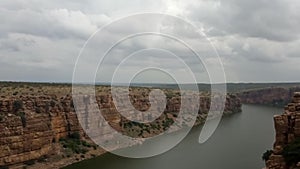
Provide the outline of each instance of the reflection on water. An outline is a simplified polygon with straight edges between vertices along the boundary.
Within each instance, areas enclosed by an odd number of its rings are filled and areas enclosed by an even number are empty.
[[[139,169],[260,169],[264,167],[264,163],[261,159],[262,153],[267,149],[271,148],[274,141],[273,114],[282,114],[282,109],[255,105],[243,105],[243,112],[226,117],[223,118],[218,128],[212,137],[205,144],[198,144],[198,138],[200,133],[201,127],[195,127],[184,140],[173,149],[161,155],[149,158],[141,159],[132,159],[120,157],[109,153],[97,158],[85,161],[66,167],[66,169]],[[177,133],[173,133],[165,137],[156,139],[155,143],[159,142],[159,147],[162,147],[169,142],[167,141],[172,139],[172,135]],[[148,147],[145,151],[151,151],[154,145],[148,142]],[[131,150],[133,151],[140,151],[138,146]]]

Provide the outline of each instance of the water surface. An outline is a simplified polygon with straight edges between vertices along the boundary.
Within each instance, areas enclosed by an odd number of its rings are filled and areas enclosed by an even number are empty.
[[[273,115],[282,113],[282,109],[270,107],[254,105],[243,105],[243,112],[224,117],[213,136],[204,144],[198,144],[198,138],[202,127],[195,127],[184,140],[173,149],[161,155],[149,158],[141,159],[132,159],[121,157],[108,153],[99,157],[68,166],[66,169],[260,169],[264,167],[264,163],[261,158],[263,152],[266,150],[271,148],[274,141]],[[161,142],[160,146],[164,146],[172,137],[174,133],[157,140]],[[138,147],[132,149],[132,151],[137,151]],[[151,151],[151,145],[149,149],[144,151]]]

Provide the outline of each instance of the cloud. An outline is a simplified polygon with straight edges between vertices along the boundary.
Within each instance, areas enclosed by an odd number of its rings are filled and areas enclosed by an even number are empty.
[[[300,23],[299,21],[300,17],[299,13],[297,12],[300,6],[300,2],[293,0],[289,0],[285,1],[281,0],[275,0],[271,2],[263,0],[248,1],[246,0],[238,0],[218,1],[215,0],[211,1],[207,1],[200,3],[197,5],[194,4],[187,9],[190,11],[190,17],[194,20],[205,23],[208,26],[212,27],[210,34],[211,36],[225,33],[228,34],[236,34],[247,37],[254,37],[277,41],[292,41],[298,39],[300,31],[299,29]]]
[[[0,35],[7,36],[10,32],[17,33],[21,33],[34,35],[47,37],[52,38],[77,38],[86,39],[102,25],[110,20],[107,16],[103,15],[97,15],[99,16],[91,15],[87,15],[79,11],[73,11],[66,9],[55,9],[39,11],[36,11],[28,9],[23,9],[16,11],[4,9],[0,9],[1,14],[0,18],[3,24],[3,25],[0,29]]]
[[[206,33],[217,49],[220,54],[230,81],[273,81],[277,80],[300,81],[296,72],[299,72],[300,54],[299,46],[300,42],[299,36],[300,32],[300,15],[298,11],[300,4],[297,0],[275,0],[271,2],[263,0],[248,1],[244,0],[229,0],[225,1],[215,0],[189,0],[185,1],[175,0],[159,1],[145,0],[134,0],[130,1],[112,0],[97,1],[93,0],[82,1],[78,0],[72,1],[55,0],[42,2],[38,0],[18,1],[2,0],[0,10],[0,18],[1,22],[0,33],[0,80],[56,81],[71,81],[74,65],[79,52],[84,43],[93,33],[104,25],[122,17],[141,12],[156,12],[172,14],[188,20]],[[191,53],[187,53],[181,45],[159,37],[148,37],[144,36],[123,42],[110,56],[110,61],[104,71],[111,72],[110,65],[115,65],[123,58],[129,54],[138,50],[151,47],[163,47],[179,55],[195,71],[200,80],[204,75],[204,67],[192,57]],[[117,40],[123,35],[134,30],[139,31],[149,26],[152,18],[147,18],[138,22],[134,21],[123,23],[113,29],[102,31],[103,41],[95,41],[95,44],[87,47],[88,51],[106,50],[110,44],[105,40]],[[159,31],[180,34],[181,38],[188,42],[204,55],[208,62],[216,61],[215,53],[211,52],[210,46],[196,38],[195,34],[184,25],[174,23],[165,28],[162,21],[161,25],[151,25]],[[150,52],[138,60],[132,61],[126,71],[131,72],[135,66],[147,65],[151,61],[160,64],[166,63],[167,68],[174,71],[184,79],[184,73],[176,61],[170,58],[160,57]],[[92,64],[99,60],[98,56],[84,62],[87,73]],[[104,80],[110,77],[103,77]]]

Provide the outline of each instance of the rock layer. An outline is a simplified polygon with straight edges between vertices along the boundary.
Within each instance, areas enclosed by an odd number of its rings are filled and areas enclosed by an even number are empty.
[[[299,91],[300,91],[300,87],[282,88],[284,87],[274,87],[270,88],[267,88],[251,90],[246,91],[238,93],[238,97],[241,99],[242,103],[253,104],[261,104],[274,106],[283,107],[289,103],[290,102],[294,92]]]
[[[267,159],[266,163],[267,169],[296,169],[296,167],[294,166],[289,166],[287,165],[283,156],[283,148],[292,143],[295,139],[300,137],[300,93],[296,92],[292,98],[291,103],[290,103],[285,107],[284,112],[282,115],[278,115],[274,116],[274,120],[276,133],[275,144],[274,142],[273,152],[270,156],[268,161]]]
[[[29,96],[7,97],[0,97],[0,167],[11,166],[18,164],[23,164],[28,161],[32,160],[36,160],[44,156],[50,156],[58,153],[56,148],[60,138],[64,138],[75,132],[79,132],[82,137],[88,139],[78,121],[78,118],[73,105],[72,97],[69,94],[59,98],[55,95],[43,95],[37,96],[27,95]],[[123,131],[124,122],[122,122],[121,117],[114,105],[110,94],[103,93],[95,97],[103,115],[112,127],[119,131]],[[241,112],[241,104],[239,99],[234,95],[227,95],[225,111],[226,113]],[[150,103],[147,100],[147,95],[137,95],[132,97],[134,106],[140,110],[146,110]],[[180,106],[176,96],[168,97],[168,102],[166,112],[177,112]],[[199,102],[203,109],[198,113],[204,115],[209,108],[209,98],[206,96]],[[114,133],[107,132],[103,128],[101,137],[109,139]],[[86,96],[82,96],[83,99],[81,107],[83,112],[87,110],[85,107],[87,103]]]

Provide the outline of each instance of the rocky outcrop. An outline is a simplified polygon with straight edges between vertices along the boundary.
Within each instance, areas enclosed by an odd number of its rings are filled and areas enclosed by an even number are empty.
[[[287,163],[285,157],[284,159],[284,154],[289,152],[286,152],[285,148],[291,144],[297,139],[295,138],[300,138],[300,93],[296,92],[292,98],[291,103],[290,103],[285,107],[284,112],[282,115],[276,115],[274,118],[275,128],[276,132],[276,136],[274,146],[271,154],[266,162],[267,169],[293,169],[300,168],[295,164],[289,164]]]
[[[2,96],[0,99],[0,167],[9,166],[21,165],[25,164],[29,161],[38,159],[45,156],[50,156],[54,154],[59,154],[57,147],[61,138],[65,138],[76,132],[80,133],[81,137],[85,139],[88,139],[80,125],[76,114],[71,96],[67,94],[64,96],[38,94],[38,96],[31,95],[11,96]],[[121,132],[124,126],[121,116],[115,108],[110,94],[106,93],[101,93],[95,97],[103,115],[112,127]],[[239,99],[234,95],[228,95],[225,110],[226,113],[241,112],[241,104]],[[142,94],[143,95],[136,94],[138,95],[132,95],[133,105],[140,110],[146,110],[149,105],[147,98],[149,96]],[[168,102],[166,112],[177,112],[180,106],[176,95],[168,98]],[[209,100],[208,96],[204,96],[200,104],[203,108],[200,114],[205,114],[209,107]],[[86,105],[86,96],[83,96],[83,105],[78,106],[83,107],[82,111],[89,110],[84,108]],[[115,133],[111,133],[103,131],[104,135],[101,137],[107,137],[108,139]]]
[[[216,114],[212,114],[208,118],[208,112],[211,108],[211,110],[218,110],[219,104],[211,105],[211,100],[209,95],[202,95],[200,98],[200,102],[199,107],[195,106],[198,103],[194,103],[195,100],[192,100],[182,108],[186,113],[182,116],[182,120],[177,121],[176,125],[173,125],[171,129],[170,127],[178,118],[179,112],[181,107],[180,96],[175,95],[167,100],[167,105],[165,110],[163,114],[155,120],[151,122],[142,124],[133,122],[123,117],[121,119],[122,132],[133,137],[146,138],[161,134],[161,133],[166,131],[170,128],[169,133],[180,129],[184,127],[184,126],[188,126],[192,127],[196,125],[202,124],[208,119],[212,119],[216,117]],[[240,99],[236,95],[230,94],[226,95],[226,100],[223,115],[228,115],[233,113],[242,112]],[[143,107],[142,111],[143,110],[147,110],[148,107],[142,106],[140,100],[145,100],[145,98],[137,97],[139,102],[133,101],[133,105],[140,105],[135,107],[139,108]],[[196,112],[198,111],[198,115],[196,119],[195,124],[191,119],[193,118],[189,112]],[[149,115],[143,118],[149,118]],[[129,110],[133,112],[135,111]]]
[[[74,109],[70,105],[70,98],[63,98],[59,99],[45,96],[33,97],[12,98],[0,99],[0,110],[1,114],[0,129],[0,166],[9,165],[25,162],[33,159],[37,159],[45,155],[55,153],[54,150],[53,144],[58,142],[59,138],[67,137],[71,133],[77,131],[81,131],[80,125],[78,123]]]
[[[294,92],[299,91],[300,91],[300,87],[282,88],[284,87],[273,87],[271,88],[255,89],[241,92],[237,94],[240,99],[241,99],[242,103],[251,104],[261,104],[274,106],[283,107],[289,103],[290,102]]]

